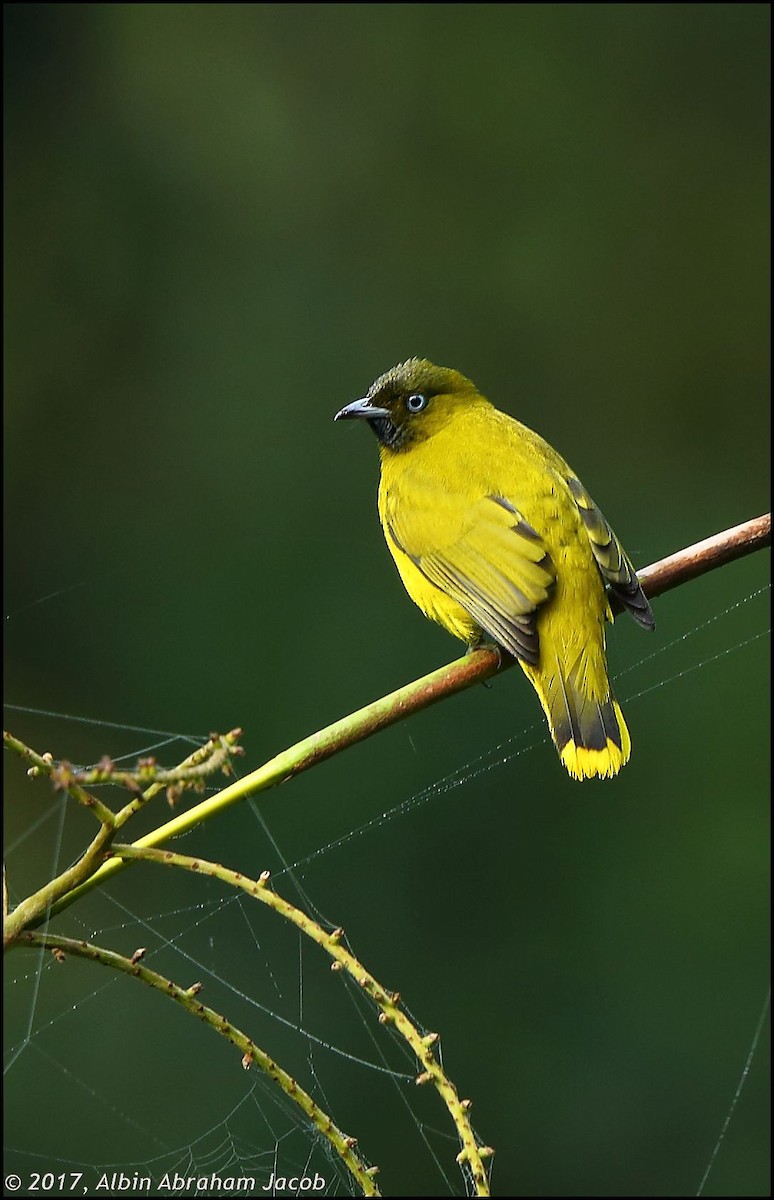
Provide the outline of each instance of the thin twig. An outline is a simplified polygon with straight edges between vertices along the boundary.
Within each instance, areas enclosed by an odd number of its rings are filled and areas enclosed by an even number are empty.
[[[156,847],[189,830],[235,803],[281,783],[358,742],[430,705],[514,665],[514,660],[491,649],[479,649],[381,698],[304,739],[276,756],[257,769],[186,812],[182,813],[133,844],[138,847]],[[718,534],[655,563],[638,573],[645,592],[651,599],[689,580],[771,544],[771,517],[769,513]],[[59,912],[89,888],[102,883],[126,865],[122,860],[114,859],[104,864],[90,879],[61,898],[51,909],[52,914]]]
[[[487,1173],[482,1160],[494,1154],[492,1148],[478,1144],[469,1119],[471,1100],[461,1100],[454,1085],[444,1070],[440,1055],[436,1056],[435,1048],[440,1039],[437,1033],[422,1035],[402,1005],[399,993],[386,989],[342,942],[344,931],[341,927],[328,932],[314,919],[268,887],[270,872],[264,871],[258,879],[252,879],[221,864],[171,851],[114,844],[110,852],[126,860],[139,860],[177,868],[218,879],[224,884],[241,890],[272,909],[325,949],[332,959],[332,970],[344,969],[380,1010],[380,1023],[392,1025],[404,1039],[414,1053],[422,1070],[414,1082],[421,1084],[432,1082],[446,1106],[457,1130],[461,1148],[456,1161],[470,1172],[478,1196],[490,1195]]]
[[[638,573],[638,577],[649,599],[658,596],[686,582],[732,561],[746,556],[769,545],[771,540],[771,512],[712,536],[672,555]]]
[[[214,1010],[199,1001],[197,984],[185,989],[142,964],[143,951],[139,950],[130,958],[89,942],[53,935],[27,932],[21,935],[19,944],[48,949],[64,958],[69,954],[87,959],[137,978],[175,1002],[207,1024],[242,1052],[242,1067],[248,1069],[255,1063],[296,1103],[343,1161],[365,1195],[380,1196],[374,1178],[377,1168],[367,1166],[356,1150],[357,1139],[343,1133],[307,1092],[246,1034]]]
[[[20,931],[37,927],[49,916],[56,900],[67,895],[73,895],[80,886],[84,886],[104,864],[107,848],[120,827],[167,784],[167,793],[188,783],[198,783],[197,773],[206,773],[213,769],[225,769],[230,763],[231,755],[242,752],[236,742],[242,731],[237,729],[226,735],[215,735],[173,771],[161,771],[147,761],[138,772],[120,772],[123,783],[128,778],[134,790],[138,787],[138,778],[156,780],[116,814],[84,788],[75,778],[76,772],[66,763],[55,763],[51,754],[40,755],[7,731],[3,733],[3,745],[31,764],[27,774],[33,777],[48,776],[61,789],[95,813],[101,823],[100,830],[82,856],[71,866],[20,902],[10,913],[6,904],[3,920],[3,944],[6,949],[14,942]],[[100,777],[113,778],[104,761],[94,772],[98,782]]]

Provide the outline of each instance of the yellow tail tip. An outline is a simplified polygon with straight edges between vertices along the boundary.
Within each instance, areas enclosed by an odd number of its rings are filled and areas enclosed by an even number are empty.
[[[628,736],[623,739],[624,745],[620,748],[608,738],[606,748],[602,750],[579,747],[573,742],[568,742],[560,752],[560,758],[571,777],[578,780],[597,777],[606,778],[615,776],[628,760],[630,755],[630,745]]]

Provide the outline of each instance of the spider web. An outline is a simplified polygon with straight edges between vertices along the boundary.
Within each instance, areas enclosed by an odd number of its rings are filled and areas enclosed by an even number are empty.
[[[100,1195],[245,1192],[346,1196],[358,1190],[345,1167],[295,1104],[256,1068],[244,1072],[234,1049],[138,983],[84,962],[58,961],[49,953],[25,951],[6,956],[6,1178],[18,1176],[23,1191]],[[416,1086],[417,1061],[345,972],[334,973],[320,949],[252,900],[213,881],[142,865],[131,869],[57,918],[55,930],[130,954],[142,946],[146,965],[186,987],[201,982],[203,999],[270,1053],[357,1142],[367,1163],[380,1163],[385,1194],[470,1195],[471,1178],[455,1164],[457,1136],[436,1093]],[[501,1129],[492,1189],[508,1195],[519,1177],[519,1142],[529,1135],[530,1088],[549,1086],[563,1049],[534,1048],[535,1028],[520,1028],[519,1003],[486,973],[487,933],[477,947],[427,914],[428,934],[394,876],[395,839],[433,840],[452,792],[463,829],[480,801],[482,779],[501,787],[547,750],[544,726],[537,720],[382,809],[354,819],[331,837],[287,824],[262,799],[175,842],[175,849],[223,862],[255,877],[268,867],[274,888],[329,929],[345,923],[354,951],[387,987],[401,964],[404,1000],[422,1034],[429,1032],[440,993],[450,1025],[464,1030],[470,993],[488,991],[493,1007],[507,1005],[521,1048],[513,1057],[512,1145],[483,1093],[475,1098],[481,1144],[495,1140],[487,1126]],[[655,716],[661,693],[699,679],[705,688],[722,688],[745,655],[757,655],[768,633],[767,588],[757,588],[616,671],[616,689],[627,713]],[[15,785],[5,844],[12,904],[73,860],[91,832],[85,816],[45,784]],[[723,1158],[750,1080],[762,1075],[760,1047],[769,1008],[747,988],[730,987],[721,1004],[737,1004],[735,1073],[714,1077],[712,1102],[697,1123],[703,1142],[688,1189],[708,1194],[723,1186]],[[171,766],[207,737],[9,706],[9,721],[21,737],[46,736],[59,747],[102,738],[115,761],[129,763],[151,752]],[[492,895],[503,884],[504,868],[491,841],[483,843],[483,867],[469,882],[477,901],[487,900],[490,932],[502,916]],[[414,955],[369,933],[376,910],[385,910],[399,942],[417,944]],[[452,1078],[471,1059],[446,1037],[439,1044]],[[693,1018],[705,1026],[709,1058],[718,1051],[712,1001]],[[586,1128],[576,1149],[577,1194],[586,1194],[580,1162],[595,1140]],[[547,971],[533,986],[546,1005],[558,973],[546,959]],[[136,838],[163,818],[145,811],[127,837]],[[637,1167],[646,1195],[657,1152]],[[671,1078],[661,1077],[659,1106],[668,1114]],[[584,1038],[591,1056],[601,1027],[590,1022]],[[502,1074],[502,1063],[481,1063],[481,1079]],[[614,1004],[619,993],[612,978],[599,1003]],[[589,1104],[599,1082],[588,1065]],[[536,1194],[528,1176],[515,1194]],[[468,1032],[472,1041],[482,1034],[478,1015]],[[671,1005],[690,1008],[693,998],[671,997]],[[625,1045],[618,1060],[622,1078],[627,1069]],[[299,808],[314,792],[307,778]],[[669,1027],[655,1020],[648,1037]],[[749,1087],[762,1107],[759,1081]],[[679,1079],[681,1054],[675,1047],[675,1072]],[[594,1194],[607,1194],[598,1176]],[[532,948],[524,962],[541,961]],[[457,874],[448,886],[466,887]]]

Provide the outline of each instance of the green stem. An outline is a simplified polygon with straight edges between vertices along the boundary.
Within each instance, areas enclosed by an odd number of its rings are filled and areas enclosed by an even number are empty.
[[[74,895],[99,873],[98,865],[103,861],[105,854],[116,831],[113,824],[104,824],[77,863],[63,872],[53,880],[25,899],[5,917],[3,931],[4,948],[8,948],[19,936],[22,930],[35,928],[48,919],[62,897]]]
[[[155,847],[189,830],[235,803],[279,784],[354,744],[432,704],[512,666],[515,660],[501,657],[495,649],[479,649],[383,697],[295,744],[240,780],[153,831],[133,844],[139,847]],[[646,568],[638,574],[648,598],[653,598],[708,571],[767,546],[771,535],[771,514],[766,514],[682,550]],[[104,882],[128,864],[118,859],[111,859],[87,880],[61,898],[51,909],[52,915],[58,913],[91,888]]]
[[[281,783],[342,750],[440,699],[495,674],[499,666],[498,654],[492,650],[477,650],[449,665],[442,667],[318,731],[282,752],[257,769],[186,812],[182,813],[133,843],[138,848],[156,847],[190,830],[236,803]],[[52,915],[58,913],[91,888],[103,883],[128,864],[122,860],[113,857],[87,880],[63,897],[51,910]]]
[[[433,1049],[439,1040],[437,1033],[422,1036],[400,1004],[400,994],[386,990],[341,941],[345,932],[340,928],[327,933],[318,922],[267,887],[270,872],[264,872],[257,881],[218,863],[166,850],[139,848],[135,845],[113,844],[112,853],[126,860],[139,860],[177,868],[218,879],[227,885],[241,890],[274,910],[326,950],[333,960],[332,968],[345,970],[381,1010],[380,1022],[394,1027],[412,1049],[422,1069],[416,1080],[418,1084],[432,1081],[446,1106],[458,1132],[461,1149],[456,1161],[465,1163],[473,1179],[477,1196],[489,1196],[489,1185],[483,1159],[493,1154],[491,1147],[478,1145],[468,1115],[471,1102],[460,1099],[455,1086],[447,1076]]]
[[[255,1062],[296,1103],[339,1155],[366,1195],[381,1195],[373,1179],[376,1169],[367,1167],[355,1151],[356,1139],[343,1133],[303,1088],[243,1032],[231,1024],[219,1013],[200,1002],[198,998],[198,987],[185,989],[141,964],[139,951],[131,959],[105,948],[87,942],[59,936],[26,932],[20,936],[19,943],[58,951],[98,962],[102,965],[135,977],[174,1001],[207,1024],[242,1052],[242,1066],[248,1070]]]

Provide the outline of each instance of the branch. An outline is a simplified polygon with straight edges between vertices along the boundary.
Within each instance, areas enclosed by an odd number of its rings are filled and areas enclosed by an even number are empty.
[[[495,649],[479,649],[381,698],[302,740],[241,779],[135,842],[139,848],[158,846],[191,829],[227,807],[259,792],[275,786],[360,741],[430,705],[514,665],[515,659],[501,657]],[[647,596],[651,599],[737,558],[741,558],[770,544],[772,518],[770,513],[711,537],[649,566],[638,574]],[[110,877],[127,864],[116,858],[104,864],[91,878],[58,901],[51,909],[52,914],[59,912],[85,891]]]
[[[6,949],[14,942],[20,931],[37,927],[50,915],[56,901],[66,896],[70,898],[101,869],[107,856],[107,848],[121,826],[166,785],[168,798],[176,798],[185,787],[203,787],[203,776],[218,769],[229,775],[231,756],[243,753],[236,741],[242,730],[233,730],[225,736],[213,734],[210,740],[191,754],[179,767],[171,771],[160,770],[152,760],[144,760],[136,771],[116,771],[108,759],[91,771],[79,772],[66,763],[55,764],[51,754],[39,755],[7,731],[3,732],[3,744],[31,764],[27,773],[31,777],[48,776],[57,787],[94,812],[101,824],[100,831],[77,862],[22,901],[10,913],[6,903],[3,922],[3,944]],[[120,782],[135,792],[139,790],[139,782],[154,782],[116,814],[80,785],[84,782]]]
[[[358,1140],[343,1133],[305,1090],[247,1035],[217,1012],[198,1000],[199,984],[185,989],[141,964],[145,951],[140,949],[130,958],[88,942],[46,934],[22,933],[18,944],[50,950],[64,960],[68,954],[91,960],[109,968],[135,977],[177,1003],[207,1024],[242,1052],[242,1067],[247,1070],[255,1063],[296,1103],[343,1161],[366,1196],[377,1196],[381,1194],[373,1179],[378,1168],[367,1166],[355,1149]]]
[[[456,1160],[460,1166],[466,1165],[471,1174],[477,1195],[489,1196],[487,1173],[482,1161],[494,1153],[491,1147],[478,1144],[469,1120],[470,1100],[460,1100],[456,1088],[445,1072],[440,1053],[437,1058],[433,1049],[440,1039],[437,1033],[421,1034],[402,1005],[399,993],[384,988],[347,947],[341,944],[344,934],[342,927],[327,933],[319,923],[268,887],[270,872],[264,871],[257,881],[216,863],[170,851],[115,844],[110,852],[126,860],[153,862],[218,879],[227,885],[241,890],[274,910],[323,948],[332,957],[332,970],[345,970],[380,1010],[379,1023],[392,1025],[409,1045],[422,1069],[415,1082],[419,1085],[432,1081],[446,1106],[458,1132],[461,1148]]]
[[[769,545],[771,540],[771,512],[717,534],[672,555],[646,568],[637,575],[647,596],[653,598],[736,559],[742,558]]]

